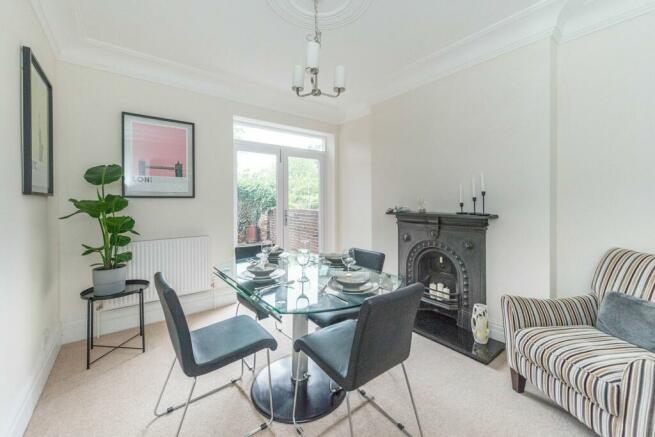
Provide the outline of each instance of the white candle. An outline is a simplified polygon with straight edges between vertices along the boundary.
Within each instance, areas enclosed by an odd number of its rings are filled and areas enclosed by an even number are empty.
[[[459,203],[463,203],[463,188],[461,183],[459,186]]]
[[[293,79],[293,87],[295,88],[299,88],[301,91],[304,87],[304,69],[302,65],[295,65]]]
[[[318,68],[319,64],[320,44],[315,41],[309,41],[307,44],[307,60],[306,64],[308,68]]]
[[[335,69],[334,89],[335,88],[345,88],[345,84],[346,80],[345,75],[345,67],[342,65],[338,65]]]
[[[480,185],[481,191],[486,192],[486,187],[485,183],[484,174],[485,173],[481,172],[481,178]]]
[[[477,197],[476,192],[475,178],[472,178],[471,183],[472,197]]]

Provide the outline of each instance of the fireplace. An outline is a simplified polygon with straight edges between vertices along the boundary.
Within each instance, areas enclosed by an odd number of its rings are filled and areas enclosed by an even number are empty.
[[[486,303],[486,233],[490,220],[497,219],[495,215],[482,215],[402,212],[395,214],[398,226],[398,272],[404,275],[408,284],[420,282],[425,288],[415,327],[416,332],[485,363],[489,362],[503,350],[503,344],[492,339],[487,345],[475,345],[470,330],[471,312],[475,303]]]

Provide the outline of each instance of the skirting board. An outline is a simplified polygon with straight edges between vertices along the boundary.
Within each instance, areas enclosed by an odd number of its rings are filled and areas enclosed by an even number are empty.
[[[236,301],[235,292],[229,286],[181,296],[180,301],[186,314],[191,314],[231,304]],[[134,306],[108,311],[101,311],[97,312],[100,326],[96,325],[96,333],[106,334],[136,327],[138,326],[138,307]],[[82,340],[86,338],[86,318],[80,320],[64,323],[62,327],[62,343],[64,344]],[[163,311],[159,302],[147,302],[144,311],[146,324],[154,323],[164,319]]]
[[[18,407],[13,411],[9,411],[10,417],[13,417],[7,430],[0,430],[0,435],[5,435],[9,437],[20,437],[25,433],[33,412],[37,404],[54,364],[60,349],[61,343],[61,331],[58,329],[50,338],[49,344],[45,347],[42,363],[37,372],[33,375],[31,384],[15,396],[15,404]]]

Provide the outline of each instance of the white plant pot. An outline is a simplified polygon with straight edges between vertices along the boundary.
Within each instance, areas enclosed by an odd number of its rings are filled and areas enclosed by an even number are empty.
[[[113,269],[107,270],[100,268],[93,269],[92,274],[92,278],[94,290],[94,294],[97,296],[109,295],[121,292],[125,289],[127,269],[125,265]]]
[[[489,326],[487,305],[483,304],[474,304],[471,320],[471,327],[475,342],[483,345],[488,343],[490,330]]]

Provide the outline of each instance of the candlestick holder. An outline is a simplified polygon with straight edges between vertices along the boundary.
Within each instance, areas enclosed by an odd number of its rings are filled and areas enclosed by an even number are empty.
[[[464,203],[462,202],[459,203],[460,211],[456,213],[459,215],[461,215],[466,214],[463,209],[464,205]]]
[[[486,215],[485,205],[485,201],[486,191],[481,191],[482,199],[482,214],[485,215]]]
[[[476,207],[476,205],[477,197],[475,196],[472,197],[473,207],[473,213],[471,214],[475,215],[477,214]]]

